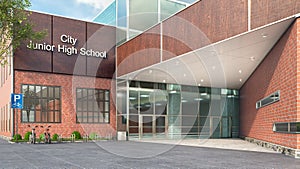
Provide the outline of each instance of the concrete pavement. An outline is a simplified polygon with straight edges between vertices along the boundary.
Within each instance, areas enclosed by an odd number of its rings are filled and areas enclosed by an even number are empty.
[[[193,139],[173,140],[153,139],[148,138],[150,139],[136,140],[135,141],[141,142],[156,143],[165,144],[182,145],[186,146],[203,147],[211,148],[226,149],[233,150],[252,151],[258,152],[273,153],[278,153],[274,151],[273,150],[258,146],[252,143],[250,143],[241,139],[235,138],[237,139]]]
[[[33,145],[24,143],[20,144],[9,144],[1,141],[0,148],[0,168],[106,168],[131,168],[135,169],[140,168],[146,168],[157,169],[165,168],[170,169],[177,168],[251,168],[255,169],[264,168],[289,168],[294,169],[300,167],[300,160],[295,159],[281,154],[249,151],[241,151],[199,147],[185,146],[170,144],[163,144],[128,141],[120,142],[112,141],[101,141],[94,143],[72,143],[50,144],[37,144]]]

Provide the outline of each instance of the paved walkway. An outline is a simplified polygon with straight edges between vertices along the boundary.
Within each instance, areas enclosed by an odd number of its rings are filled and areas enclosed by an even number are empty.
[[[279,169],[283,168],[288,169],[292,169],[299,168],[300,164],[300,160],[280,154],[249,151],[240,151],[211,148],[184,146],[169,144],[162,144],[131,141],[101,141],[94,143],[72,143],[50,144],[10,144],[4,141],[0,146],[0,168],[38,168],[67,168],[82,169],[86,168],[121,169],[145,169],[184,169],[189,168],[193,169],[204,168],[204,169],[211,168],[218,169],[222,168],[226,169],[230,168],[255,169]],[[184,140],[188,142],[193,140]]]
[[[10,144],[8,141],[0,137],[0,145],[3,144],[1,145],[6,144]]]
[[[211,148],[226,149],[233,150],[252,151],[257,152],[274,153],[278,153],[274,151],[273,150],[258,146],[258,145],[251,143],[241,139],[206,139],[202,140],[198,139],[193,139],[173,140],[169,140],[149,139],[144,139],[142,140],[136,140],[134,141],[142,142],[157,143],[166,144],[183,145],[187,146],[204,147]]]

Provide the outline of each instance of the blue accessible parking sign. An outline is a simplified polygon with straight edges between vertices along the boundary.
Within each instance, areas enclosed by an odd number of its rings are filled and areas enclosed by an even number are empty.
[[[16,94],[12,93],[11,96],[11,108],[23,109],[23,94]]]

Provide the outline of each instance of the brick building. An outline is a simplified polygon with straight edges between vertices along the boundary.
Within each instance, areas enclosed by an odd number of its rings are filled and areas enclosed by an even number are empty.
[[[83,135],[88,135],[95,133],[102,137],[111,137],[115,136],[116,123],[115,114],[115,107],[113,101],[115,96],[111,90],[115,83],[113,79],[115,68],[115,32],[116,28],[97,24],[38,13],[31,13],[30,20],[34,25],[35,30],[45,30],[47,33],[46,37],[40,42],[25,41],[15,52],[13,59],[13,65],[10,60],[9,64],[2,68],[5,75],[3,81],[1,101],[5,105],[1,109],[1,124],[3,125],[0,132],[2,136],[9,137],[17,133],[23,136],[32,128],[36,128],[38,135],[42,133],[49,127],[52,134],[56,133],[64,137],[69,137],[73,131],[78,131]],[[18,109],[13,110],[9,108],[9,93],[22,93],[24,96],[24,106],[22,110]]]

